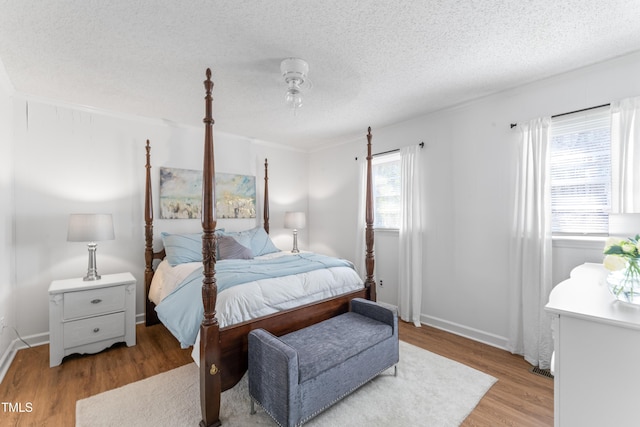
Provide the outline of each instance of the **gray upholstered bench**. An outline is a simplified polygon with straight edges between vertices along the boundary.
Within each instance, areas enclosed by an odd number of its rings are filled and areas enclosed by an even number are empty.
[[[362,299],[354,299],[351,303],[351,311],[278,338],[260,328],[249,333],[249,391],[251,398],[251,409],[253,414],[255,401],[281,426],[297,426],[305,422],[389,368],[396,365],[399,359],[398,327],[396,314],[376,303]]]

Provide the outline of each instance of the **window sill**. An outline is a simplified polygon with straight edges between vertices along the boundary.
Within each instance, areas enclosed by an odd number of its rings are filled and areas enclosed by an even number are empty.
[[[380,232],[385,233],[399,234],[399,229],[391,228],[374,228],[374,232],[376,233]]]
[[[589,249],[604,249],[604,245],[608,237],[606,236],[593,236],[564,235],[560,236],[552,236],[552,246],[556,248],[566,248]]]

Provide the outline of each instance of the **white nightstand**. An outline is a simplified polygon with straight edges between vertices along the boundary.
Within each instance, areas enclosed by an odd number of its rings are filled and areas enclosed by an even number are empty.
[[[136,280],[131,273],[121,273],[117,274],[103,275],[99,281],[84,281],[80,278],[53,281],[49,288],[50,361],[50,367],[60,365],[64,356],[75,353],[96,353],[109,347],[115,343],[124,342],[130,347],[136,345],[135,316]]]

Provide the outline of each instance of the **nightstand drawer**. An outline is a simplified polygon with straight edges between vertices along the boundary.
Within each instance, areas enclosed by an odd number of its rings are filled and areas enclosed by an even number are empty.
[[[125,309],[125,286],[112,287],[64,293],[64,319],[71,319],[101,314]]]
[[[108,315],[68,322],[63,325],[63,339],[65,348],[71,348],[86,344],[100,341],[125,335],[125,313],[121,312]]]

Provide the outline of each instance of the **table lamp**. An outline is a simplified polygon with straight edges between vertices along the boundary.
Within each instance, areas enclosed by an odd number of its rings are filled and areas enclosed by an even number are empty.
[[[292,253],[299,253],[297,242],[297,233],[298,229],[303,229],[306,225],[306,217],[304,212],[289,212],[285,212],[285,217],[284,222],[285,228],[293,229],[293,246]]]
[[[71,214],[69,218],[68,232],[67,241],[76,242],[87,242],[89,255],[87,275],[82,279],[86,281],[98,280],[102,277],[97,273],[96,262],[97,241],[112,240],[115,238],[114,233],[112,214]]]

